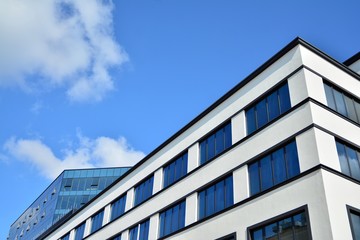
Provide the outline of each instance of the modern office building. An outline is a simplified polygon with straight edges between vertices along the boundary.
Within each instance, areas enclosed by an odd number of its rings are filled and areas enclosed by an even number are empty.
[[[60,225],[42,234],[38,239],[65,240],[144,240],[148,239],[201,240],[263,240],[284,239],[341,240],[360,239],[360,95],[359,54],[342,64],[301,39],[296,38],[241,82],[157,148],[107,188],[70,216]]]
[[[63,171],[31,205],[11,226],[8,239],[16,239],[31,240],[35,239],[56,223],[61,222],[61,220],[65,215],[70,214],[81,207],[107,187],[123,174],[131,168],[125,167],[123,168],[101,168],[93,169],[67,170]]]

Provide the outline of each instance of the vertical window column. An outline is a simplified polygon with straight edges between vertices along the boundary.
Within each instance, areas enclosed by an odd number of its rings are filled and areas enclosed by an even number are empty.
[[[200,147],[198,142],[196,142],[196,143],[188,148],[188,172],[190,172],[199,166],[199,149]]]
[[[135,187],[135,193],[134,206],[135,206],[143,202],[149,198],[153,195],[153,186],[154,176],[152,175],[143,181]]]
[[[246,121],[245,112],[243,109],[242,111],[231,118],[232,132],[231,130],[232,140],[232,144],[233,144],[239,141],[246,136]]]
[[[171,207],[164,211],[160,213],[160,230],[159,237],[163,237],[180,229],[184,227],[185,225],[185,201],[183,201]]]

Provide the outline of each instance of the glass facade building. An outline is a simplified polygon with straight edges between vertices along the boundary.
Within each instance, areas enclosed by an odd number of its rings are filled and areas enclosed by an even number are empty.
[[[49,186],[31,205],[11,226],[9,234],[9,239],[15,239],[30,240],[35,239],[63,217],[67,214],[80,208],[104,189],[131,168],[127,167],[121,167],[119,168],[103,168],[93,169],[67,170],[63,171]]]

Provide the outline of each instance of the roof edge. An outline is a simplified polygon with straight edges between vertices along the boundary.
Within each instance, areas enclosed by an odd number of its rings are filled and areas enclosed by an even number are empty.
[[[359,52],[352,56],[348,59],[343,62],[344,65],[349,66],[358,61],[359,59],[360,61],[360,50]]]

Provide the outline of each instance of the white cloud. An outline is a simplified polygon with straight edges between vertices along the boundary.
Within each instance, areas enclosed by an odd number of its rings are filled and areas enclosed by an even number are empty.
[[[128,60],[127,54],[116,42],[113,35],[113,5],[111,1],[99,0],[88,1],[84,0],[40,0],[36,1],[20,0],[0,0],[0,86],[17,86],[27,91],[44,90],[65,86],[67,95],[72,101],[100,101],[107,92],[114,89],[114,83],[109,73],[110,68],[119,66]]]
[[[72,169],[96,167],[110,167],[133,166],[146,155],[140,151],[135,150],[131,147],[129,145],[124,137],[116,139],[105,137],[100,137],[95,139],[91,139],[78,135],[79,145],[74,148],[67,148],[62,150],[64,156],[60,157],[55,156],[54,152],[48,146],[38,139],[18,139],[14,137],[7,140],[4,146],[4,150],[15,159],[28,163],[35,167],[40,173],[42,175],[50,179],[54,179],[65,169]]]

